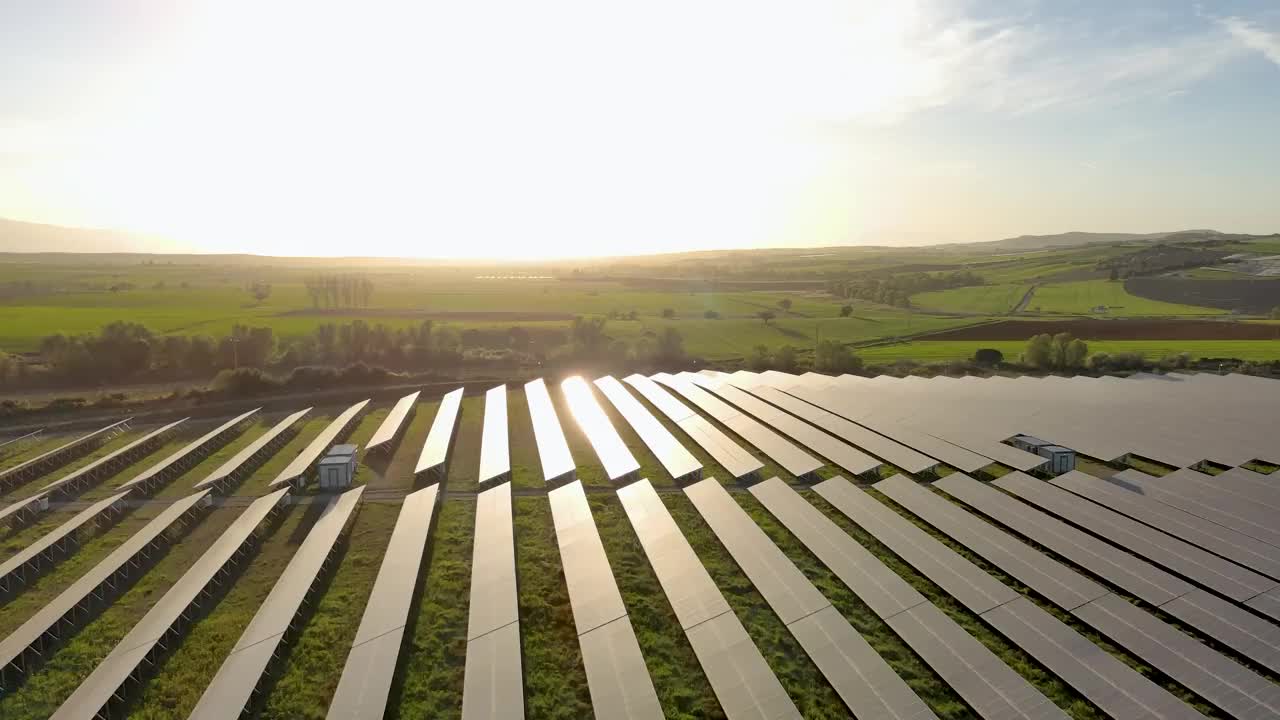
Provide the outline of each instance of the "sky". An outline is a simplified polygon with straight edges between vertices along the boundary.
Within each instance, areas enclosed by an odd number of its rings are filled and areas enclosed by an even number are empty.
[[[696,249],[961,242],[1070,231],[1149,232],[1196,228],[1259,233],[1280,232],[1280,4],[1272,0],[1076,0],[773,0],[492,0],[344,3],[309,0],[14,0],[0,5],[0,218],[165,235],[189,251],[306,255],[531,258],[632,254]]]

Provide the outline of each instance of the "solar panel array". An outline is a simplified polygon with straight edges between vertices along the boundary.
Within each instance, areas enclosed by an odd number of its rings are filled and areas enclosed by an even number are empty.
[[[324,453],[352,428],[354,421],[364,410],[370,401],[366,399],[350,406],[335,418],[304,448],[302,452],[281,471],[270,483],[270,487],[277,488],[285,485],[299,486],[306,482],[306,476]]]
[[[415,408],[417,400],[422,391],[415,391],[399,399],[365,445],[366,452],[387,452],[407,426],[410,415]]]
[[[408,623],[415,589],[418,583],[439,495],[439,485],[434,484],[407,495],[403,504],[336,690],[330,705],[327,717],[333,720],[378,720],[385,715]]]
[[[1201,714],[1170,689],[1176,684],[1227,717],[1280,719],[1280,533],[1274,521],[1280,502],[1274,478],[1239,466],[1208,475],[1199,460],[1267,460],[1276,447],[1249,425],[1280,400],[1273,387],[1251,377],[903,379],[708,371],[562,381],[561,393],[592,449],[617,497],[721,711],[729,718],[799,718],[802,708],[769,663],[778,648],[736,613],[673,517],[672,497],[687,501],[806,655],[855,718],[932,718],[933,710],[907,683],[898,653],[877,653],[848,607],[834,605],[735,498],[751,497],[862,603],[967,706],[965,713],[992,720],[1066,717],[1075,710],[1049,700],[1037,673],[1007,664],[934,593],[943,592],[1103,713],[1116,718],[1194,718]],[[662,717],[661,683],[681,682],[650,665],[604,544],[545,380],[524,385],[546,486],[519,489],[548,504],[592,712],[598,717]],[[476,503],[465,655],[459,708],[463,718],[522,718],[525,712],[525,667],[518,585],[521,572],[556,569],[518,567],[506,387],[487,392],[476,489],[449,502]],[[160,513],[0,642],[0,702],[125,591],[214,502],[276,453],[309,409],[289,414],[195,485],[200,491],[175,501],[160,497]],[[54,718],[122,717],[132,698],[249,556],[292,488],[283,486],[252,502],[158,599],[53,714]],[[329,704],[329,718],[378,718],[390,711],[429,554],[433,521],[449,487],[429,484],[405,496],[379,570]],[[340,495],[304,499],[324,507],[198,702],[191,717],[238,717],[257,708],[278,660],[300,628],[366,491],[361,486]],[[252,410],[223,423],[103,496],[78,504],[0,564],[0,595],[14,595],[73,552],[94,527],[107,527],[146,495],[229,440],[255,415]],[[1185,466],[1159,478],[1130,469],[1102,479],[1078,471],[1043,480],[1015,471],[1040,468],[1044,460],[1004,442],[1026,432],[1107,459],[1135,454]],[[161,427],[0,509],[0,524],[26,518],[138,461],[181,422]],[[418,481],[444,481],[461,410],[462,388],[444,395],[411,477]],[[347,408],[270,484],[298,486],[321,453],[352,428],[366,401]],[[1164,414],[1127,434],[1105,412],[1094,427],[1077,427],[1088,402],[1142,402]],[[593,391],[597,390],[663,467],[666,489],[639,477],[640,465]],[[743,488],[704,478],[694,444],[739,480],[756,480],[766,458],[796,478],[771,478]],[[398,401],[369,443],[395,452],[420,393]],[[804,488],[824,468],[868,475],[890,466],[937,481],[895,475],[866,492],[840,476]],[[1208,403],[1235,402],[1236,417],[1210,407],[1201,445],[1181,423],[1187,402]],[[995,461],[1014,468],[987,484],[942,467],[984,470]],[[1020,585],[1012,588],[924,529],[939,533]],[[835,511],[880,543],[866,547],[826,513]],[[917,589],[880,546],[938,587]],[[118,424],[65,444],[73,458]],[[1112,653],[1122,653],[1156,670],[1168,688],[1148,678]],[[1128,405],[1116,416],[1137,417]]]
[[[414,473],[416,477],[430,476],[436,479],[441,479],[446,470],[448,457],[458,423],[463,393],[463,388],[459,388],[446,394],[441,400],[435,417],[415,467]]]
[[[635,479],[640,468],[638,463],[609,420],[591,393],[590,387],[582,377],[574,376],[561,382],[561,388],[574,419],[588,440],[611,482],[619,483]]]
[[[270,664],[277,657],[277,649],[284,643],[307,599],[319,582],[340,538],[349,528],[365,488],[357,487],[331,498],[233,648],[229,653],[190,715],[192,719],[235,718],[252,709]]]
[[[91,451],[127,429],[130,419],[126,418],[80,436],[37,456],[0,471],[0,492],[8,492],[19,485],[63,466],[86,453]]]
[[[148,493],[199,462],[205,457],[243,432],[248,420],[257,413],[260,408],[256,408],[229,420],[211,430],[157,463],[153,464],[130,480],[120,485],[121,488],[134,489],[141,493]]]
[[[506,386],[502,385],[490,389],[486,393],[484,416],[483,421],[478,482],[483,484],[508,480],[511,472],[507,415]]]
[[[555,485],[574,480],[576,473],[576,468],[552,401],[543,380],[540,378],[528,383],[524,386],[535,439],[542,467],[544,482]]]
[[[124,705],[123,686],[154,670],[158,659],[169,651],[176,629],[190,620],[192,612],[208,594],[208,586],[224,577],[226,568],[244,559],[243,550],[266,520],[277,511],[289,491],[285,488],[258,499],[243,512],[240,516],[151,608],[58,709],[52,717],[57,720],[92,719],[102,715],[114,714],[113,708]]]

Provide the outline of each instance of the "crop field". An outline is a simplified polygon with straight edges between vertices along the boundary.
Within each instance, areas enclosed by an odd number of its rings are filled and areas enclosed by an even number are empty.
[[[1099,340],[1087,341],[1089,353],[1140,353],[1151,362],[1186,352],[1193,360],[1201,358],[1233,358],[1250,361],[1268,361],[1280,359],[1280,340]],[[992,340],[963,340],[941,341],[917,340],[906,343],[860,348],[857,354],[868,362],[890,364],[904,358],[924,363],[971,359],[976,349],[993,348],[1001,351],[1007,360],[1016,360],[1026,348],[1026,341]]]
[[[1208,315],[1221,314],[1225,311],[1219,309],[1151,300],[1128,293],[1123,283],[1104,280],[1087,281],[1044,285],[1037,287],[1027,307],[1033,312],[1092,315],[1093,309],[1102,306],[1107,308],[1104,314],[1130,317],[1180,315]]]
[[[355,481],[370,488],[313,602],[299,618],[299,630],[283,648],[253,718],[322,720],[332,697],[399,514],[401,497],[413,488],[411,469],[438,408],[438,399],[422,400],[389,456],[363,459]],[[422,571],[422,585],[406,633],[387,716],[394,718],[458,718],[462,705],[480,438],[485,401],[478,387],[467,392]],[[508,385],[508,435],[512,468],[514,532],[527,716],[535,718],[580,718],[592,714],[592,703],[529,412],[521,386]],[[296,435],[158,556],[153,567],[123,585],[111,605],[93,614],[22,683],[0,694],[0,718],[20,720],[46,719],[231,523],[246,504],[342,409],[320,407],[298,424]],[[668,718],[723,718],[719,702],[594,451],[554,382],[550,393],[613,573],[664,714]],[[324,496],[306,489],[266,528],[261,544],[151,670],[131,698],[128,717],[156,719],[187,716],[319,517]],[[839,697],[650,449],[598,391],[595,397],[688,542],[804,718],[849,717]],[[950,720],[973,717],[975,711],[901,637],[754,497],[729,481],[729,473],[645,399],[632,395],[704,465],[704,477],[720,478],[739,506],[938,717]],[[817,509],[1073,719],[1099,720],[1107,715],[1012,642],[995,634],[972,612],[723,425],[706,418],[764,462],[762,477],[780,477]],[[113,525],[85,534],[77,548],[0,606],[0,638],[8,635],[198,481],[279,420],[279,412],[255,419],[241,434],[131,509]],[[1213,713],[1203,700],[1110,642],[873,490],[871,495],[993,575],[1022,591],[1036,604],[1195,708]],[[127,480],[214,424],[204,418],[108,481],[72,499],[83,504]],[[0,535],[0,562],[69,519],[78,507],[54,507],[32,524]],[[1019,341],[917,341],[911,353],[948,359],[946,348],[995,346],[1015,355]],[[386,416],[391,403],[376,402],[352,425],[349,441],[363,445]],[[1123,341],[1103,341],[1098,350],[1136,347]],[[0,499],[1,504],[20,498],[37,480]],[[818,476],[842,474],[835,465],[825,465]],[[1250,341],[1218,341],[1218,347],[1246,344]],[[992,465],[992,476],[1008,471]]]
[[[912,295],[912,302],[921,308],[932,309],[936,308],[952,312],[960,312],[996,315],[1014,310],[1021,301],[1031,286],[1024,284],[998,284],[959,288],[949,290]]]

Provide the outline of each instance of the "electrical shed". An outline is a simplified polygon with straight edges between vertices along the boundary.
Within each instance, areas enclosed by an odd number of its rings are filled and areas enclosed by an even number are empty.
[[[350,487],[353,481],[356,470],[356,462],[357,446],[353,444],[342,444],[333,446],[317,465],[319,485],[322,490],[338,490]]]

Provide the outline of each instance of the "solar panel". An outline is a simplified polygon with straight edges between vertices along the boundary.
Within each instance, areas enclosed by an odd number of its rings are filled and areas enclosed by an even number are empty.
[[[574,482],[548,492],[548,496],[565,578],[577,631],[581,635],[625,615],[626,611],[596,527],[581,482]]]
[[[545,482],[555,484],[571,481],[576,477],[576,468],[557,415],[543,380],[539,378],[525,384],[524,388]]]
[[[26,498],[17,501],[0,510],[0,527],[5,527],[12,530],[28,522],[48,508],[49,502],[49,492],[39,492]]]
[[[1119,514],[1098,506],[1052,485],[1019,473],[1012,473],[996,480],[993,484],[1022,498],[1133,553],[1150,559],[1231,599],[1243,601],[1278,587],[1277,583],[1194,546]]]
[[[802,717],[736,616],[731,612],[726,612],[686,631],[690,642],[728,720],[779,720]]]
[[[804,499],[786,483],[775,477],[752,486],[749,492],[794,535],[848,587],[882,619],[897,614],[926,601],[923,596]]]
[[[707,479],[686,487],[685,493],[720,541],[848,706],[859,718],[874,717],[928,718],[934,715],[864,639],[751,519],[715,479]]]
[[[159,446],[174,430],[185,422],[188,418],[184,418],[160,427],[126,445],[115,450],[93,461],[42,487],[41,491],[47,493],[50,497],[72,495],[104,481]]]
[[[524,716],[524,692],[521,653],[521,635],[518,621],[514,621],[468,642],[465,666],[462,713],[463,720],[521,720]]]
[[[1011,718],[1064,719],[1068,716],[1018,673],[1005,664],[983,644],[966,632],[948,616],[931,603],[924,602],[886,619],[887,624],[981,717],[993,720]]]
[[[1046,547],[1065,556],[1123,587],[1125,583],[1164,599],[1158,607],[1209,636],[1268,667],[1280,660],[1280,629],[1233,605],[1183,583],[1184,592],[1170,596],[1168,588],[1180,581],[1132,556],[1126,556],[1117,549],[1106,552],[1106,544],[1087,537],[1074,537],[1083,534],[1042,513],[967,478],[957,478],[966,481],[947,483],[944,489],[1002,521],[1024,507],[1025,527],[1042,530],[1032,537]],[[1224,656],[1214,655],[1219,662],[1202,666],[1204,672],[1188,676],[1180,675],[1186,668],[1157,652],[1143,659],[1190,687],[1199,687],[1205,673],[1214,677],[1213,687],[1239,676],[1240,668]],[[1042,555],[1041,564],[1083,579],[1079,574]],[[1171,626],[1160,624],[1155,626],[1168,636],[1179,631]],[[1100,562],[1097,557],[1109,554],[1116,556],[1112,563]],[[950,504],[940,498],[929,498],[933,504]],[[1026,582],[1032,589],[1041,590],[1034,582]],[[1078,606],[1064,609],[1076,612]],[[1131,648],[1136,654],[1144,649]],[[951,533],[947,527],[939,527],[945,532]],[[1013,507],[1002,507],[1006,501]],[[1223,690],[1229,695],[1235,691]]]
[[[588,384],[579,375],[562,380],[561,388],[574,418],[592,446],[611,482],[623,482],[634,478],[639,471],[639,465],[624,442],[614,429],[609,419],[594,399]]]
[[[1067,717],[1023,678],[1006,666],[990,651],[925,599],[921,594],[781,480],[774,478],[753,486],[750,491],[765,507],[851,590],[882,619],[982,717],[991,719],[1044,717],[1063,718]]]
[[[1095,705],[1113,717],[1182,717],[1185,712],[1175,698],[1140,674],[1096,646],[1068,626],[1000,582],[897,513],[875,501],[840,477],[817,485],[814,490],[902,558],[965,605]],[[898,494],[900,503],[920,515],[930,505],[949,504],[900,475],[877,484],[882,492]],[[1152,712],[1151,708],[1166,708],[1167,715]]]
[[[1280,496],[1270,489],[1266,492],[1259,491],[1246,484],[1232,481],[1228,471],[1219,476],[1210,476],[1184,467],[1160,478],[1160,484],[1174,487],[1215,507],[1251,517],[1261,522],[1273,519],[1276,512],[1280,512]],[[1218,478],[1225,477],[1225,481]]]
[[[774,388],[763,386],[751,387],[751,393],[804,420],[828,431],[869,453],[909,473],[928,472],[937,467],[938,461],[881,435],[849,421],[826,410]]]
[[[31,432],[0,442],[0,459],[6,458],[20,450],[23,443],[31,441],[38,437],[45,429],[41,428]]]
[[[1236,718],[1259,718],[1280,716],[1280,686],[1225,657],[1188,635],[1175,629],[1115,594],[1109,594],[1076,609],[1073,613],[1139,657],[1160,659],[1160,669]]]
[[[617,493],[650,563],[726,715],[730,720],[799,718],[800,714],[716,586],[647,479],[618,489]]]
[[[371,437],[365,447],[366,452],[370,452],[385,449],[392,445],[395,439],[406,426],[406,421],[415,405],[421,391],[416,391],[399,399]]]
[[[751,396],[747,393],[730,385],[704,378],[703,382],[717,394],[730,401],[765,424],[855,475],[861,475],[877,469],[882,463],[878,460],[854,448],[832,436]],[[744,415],[728,419],[725,423],[733,429],[749,420]],[[683,372],[680,377],[686,379],[697,377]],[[770,454],[767,446],[762,448]]]
[[[827,606],[787,626],[796,639],[836,691],[858,718],[936,718],[934,714],[833,606]]]
[[[1274,522],[1264,521],[1242,512],[1240,508],[1223,509],[1207,502],[1204,494],[1160,483],[1158,479],[1133,470],[1125,470],[1115,475],[1111,480],[1117,486],[1180,509],[1186,512],[1216,523],[1276,547],[1280,547],[1280,531],[1275,526]]]
[[[439,485],[432,485],[408,495],[404,500],[335,693],[330,703],[327,717],[333,720],[380,720],[385,713],[404,633],[408,623],[414,592],[418,582],[438,495]]]
[[[260,692],[268,667],[302,609],[305,600],[318,583],[339,539],[349,527],[365,488],[361,486],[332,497],[241,636],[226,658],[190,715],[191,719],[237,718],[251,707]]]
[[[446,394],[442,399],[414,470],[415,475],[432,474],[439,478],[443,477],[449,452],[457,426],[463,393],[463,388],[459,388]]]
[[[108,713],[123,702],[122,691],[127,683],[138,682],[142,674],[151,672],[158,657],[168,651],[165,645],[174,630],[189,620],[191,610],[205,597],[208,586],[224,575],[226,567],[244,557],[243,549],[266,519],[273,514],[289,492],[287,487],[255,500],[154,605],[58,709],[52,717],[56,720],[89,719]]]
[[[1130,592],[1137,597],[1181,619],[1195,629],[1275,671],[1280,671],[1280,627],[1268,622],[1229,602],[1215,598],[1147,562],[1109,545],[971,479],[953,475],[935,483],[940,488],[1095,574]],[[1215,609],[1212,613],[1201,612],[1209,604]]]
[[[1059,606],[1069,610],[1108,593],[1106,588],[1056,563],[1046,561],[1044,555],[1007,533],[994,527],[902,476],[896,476],[873,486],[878,490],[943,532],[954,538]]]
[[[1069,627],[1053,618],[1025,598],[1019,598],[982,614],[982,618],[1113,718],[1148,718],[1152,720],[1173,718],[1202,719],[1202,715]]]
[[[986,573],[967,562],[957,563],[955,553],[939,543],[924,531],[844,479],[836,477],[815,485],[814,490],[826,501],[877,539],[905,561],[919,570],[971,611],[979,614],[1018,597],[1017,593]]]
[[[307,407],[288,416],[240,450],[237,454],[217,468],[207,477],[194,485],[194,489],[213,487],[223,491],[252,471],[258,465],[282,446],[288,436],[287,432],[312,409]]]
[[[288,466],[281,471],[277,477],[270,482],[269,487],[276,488],[286,484],[299,485],[305,483],[307,474],[323,453],[327,450],[349,429],[356,418],[366,407],[371,400],[366,399],[347,408],[319,433]]]
[[[132,479],[120,485],[122,489],[136,488],[140,493],[149,493],[158,486],[172,479],[178,474],[196,464],[209,454],[243,432],[247,420],[257,413],[260,408],[256,408],[232,419],[213,429],[157,463],[150,466]]]
[[[0,471],[0,492],[7,492],[18,485],[34,478],[62,467],[84,453],[100,446],[108,440],[126,429],[131,418],[127,418],[81,436],[32,458]]]
[[[92,618],[104,604],[125,591],[135,575],[145,571],[144,558],[163,542],[166,533],[192,519],[205,506],[208,495],[207,491],[192,494],[169,505],[141,529],[126,539],[105,558],[41,608],[21,626],[0,642],[0,690],[13,689],[20,677],[39,667],[58,646]]]
[[[472,564],[468,630],[468,641],[473,640],[518,620],[517,585],[514,550],[514,533],[510,483],[501,483],[477,494],[475,533]]]
[[[856,399],[844,393],[828,378],[815,379],[793,376],[770,376],[771,371],[765,374],[765,382],[782,391],[845,418],[921,453],[938,459],[964,472],[971,472],[992,464],[991,459],[923,432],[917,431],[897,423],[888,422],[871,414],[855,412]]]
[[[617,494],[682,628],[686,630],[731,610],[729,606],[647,479],[642,480],[618,489]]]
[[[1136,492],[1126,490],[1115,484],[1078,471],[1073,471],[1052,479],[1053,484],[1189,542],[1272,578],[1280,580],[1280,555],[1273,546],[1224,526]]]
[[[597,717],[616,718],[664,718],[663,712],[642,657],[629,618],[624,616],[578,637],[587,678],[593,708]]]
[[[681,421],[676,425],[702,448],[736,480],[752,476],[762,470],[763,464],[724,433],[700,416],[693,416]]]
[[[77,532],[91,523],[104,524],[124,511],[124,500],[131,492],[124,490],[94,503],[0,564],[0,597],[7,596],[23,587],[49,569],[78,545]]]
[[[670,420],[674,422],[679,422],[689,417],[695,416],[695,413],[660,386],[651,379],[640,374],[634,374],[624,378],[625,382],[634,388]]]
[[[595,384],[630,425],[672,478],[678,481],[685,479],[696,480],[701,478],[701,463],[679,443],[671,433],[613,377],[605,376],[595,380]]]
[[[509,479],[511,470],[508,441],[506,386],[501,385],[486,391],[485,412],[483,420],[481,450],[478,479],[479,483],[499,482]]]

